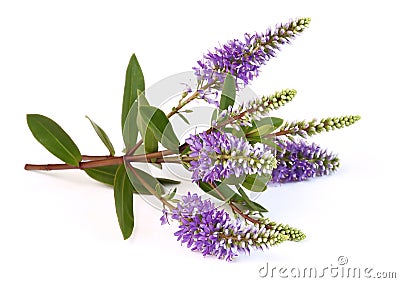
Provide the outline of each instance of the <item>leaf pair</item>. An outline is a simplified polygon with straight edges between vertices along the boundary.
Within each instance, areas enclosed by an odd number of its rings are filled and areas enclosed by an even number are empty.
[[[79,164],[82,160],[82,156],[78,147],[67,133],[53,120],[45,116],[37,114],[27,114],[27,124],[34,137],[50,152],[61,160],[68,164],[75,166],[79,166]],[[88,117],[86,116],[88,118],[99,137],[108,149],[111,156],[115,154],[114,148],[110,140],[104,130],[95,123]]]
[[[163,111],[155,107],[149,105],[144,93],[145,85],[144,76],[142,70],[135,54],[133,54],[127,67],[121,118],[121,124],[125,146],[128,151],[136,145],[139,131],[145,147],[145,153],[150,153],[158,151],[158,142],[168,149],[176,151],[179,146],[179,142],[168,119]]]

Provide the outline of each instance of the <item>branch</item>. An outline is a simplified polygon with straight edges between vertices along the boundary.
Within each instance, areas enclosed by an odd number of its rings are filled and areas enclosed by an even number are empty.
[[[58,170],[79,169],[83,170],[83,169],[123,164],[123,156],[114,157],[110,156],[93,156],[83,155],[81,160],[90,160],[88,161],[83,161],[79,163],[79,166],[76,166],[68,164],[26,164],[24,168],[26,170],[43,170],[47,171]],[[156,159],[154,163],[181,163],[179,156],[166,158],[164,157],[175,153],[169,150],[167,150],[158,152],[131,156],[126,156],[124,160],[131,162],[141,162],[152,163],[151,159]]]
[[[155,196],[165,205],[171,210],[175,209],[175,207],[162,197],[158,195],[154,188],[153,188],[138,174],[133,166],[128,162],[125,163],[125,164],[131,171],[135,176],[143,185],[151,194]]]

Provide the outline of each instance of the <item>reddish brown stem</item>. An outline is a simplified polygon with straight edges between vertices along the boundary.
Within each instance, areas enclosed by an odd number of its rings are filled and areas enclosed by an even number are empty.
[[[127,154],[128,156],[133,155],[143,142],[143,139],[139,140],[135,146],[133,148],[129,150]]]
[[[46,164],[42,165],[26,164],[24,168],[26,169],[24,170],[56,170],[77,169],[85,169],[106,166],[115,165],[119,165],[123,163],[123,158],[124,157],[121,156],[117,157],[112,157],[100,160],[88,161],[84,162],[80,162],[78,166],[71,165],[67,164]]]
[[[229,202],[229,204],[232,209],[233,210],[247,220],[253,223],[254,224],[260,224],[260,222],[258,220],[254,219],[247,215],[242,212],[236,205],[231,202]]]
[[[53,170],[82,169],[93,168],[98,167],[114,165],[119,165],[123,163],[123,156],[114,157],[108,156],[93,156],[83,155],[81,160],[90,160],[80,162],[78,166],[71,165],[67,164],[42,164],[38,165],[32,164],[26,164],[24,168],[27,170],[44,170],[48,171]],[[171,163],[180,163],[179,159],[174,160],[172,159],[165,159],[164,157],[175,153],[169,150],[162,151],[148,154],[144,154],[132,156],[126,156],[125,160],[129,162],[151,162],[151,159],[157,159],[153,162],[158,163],[162,163],[166,162]]]
[[[98,156],[86,155],[82,155],[82,160],[85,161],[89,161],[102,160],[111,158],[114,157],[110,155],[104,156]]]
[[[278,132],[265,135],[264,138],[270,138],[278,136],[286,135],[291,133],[293,131],[289,130],[281,130],[283,131],[278,131]]]

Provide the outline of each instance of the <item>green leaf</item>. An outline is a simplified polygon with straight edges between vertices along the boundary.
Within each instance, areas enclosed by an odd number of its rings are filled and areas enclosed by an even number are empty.
[[[114,195],[116,211],[120,228],[123,235],[124,239],[128,239],[131,235],[133,230],[134,225],[133,202],[133,197],[132,193],[133,189],[132,185],[129,179],[124,166],[120,165],[116,173],[114,183]]]
[[[177,188],[174,188],[173,190],[169,192],[167,196],[165,198],[168,200],[172,200],[176,194]]]
[[[139,106],[139,114],[152,132],[157,140],[166,148],[173,151],[178,151],[179,141],[174,132],[171,124],[163,111],[155,107],[151,106]]]
[[[234,202],[237,207],[243,211],[247,210],[251,211],[264,212],[268,212],[268,210],[261,205],[256,202],[250,200],[244,201],[244,200],[241,196],[239,199],[233,198],[232,197],[231,201]]]
[[[243,206],[249,210],[252,211],[264,212],[268,212],[269,211],[262,206],[257,203],[252,201],[247,195],[243,189],[239,186],[237,186],[238,191],[241,197],[240,201],[242,205]],[[234,199],[233,201],[235,201]]]
[[[225,79],[223,88],[220,101],[220,105],[219,109],[222,110],[226,109],[230,106],[233,106],[235,101],[236,91],[236,83],[234,77],[230,74],[228,72]]]
[[[94,129],[97,134],[109,151],[110,155],[113,156],[115,155],[115,151],[113,146],[108,136],[100,126],[99,126],[94,122],[87,116],[85,116],[90,122]]]
[[[121,122],[121,126],[123,131],[124,129],[125,122],[129,111],[130,111],[131,107],[137,98],[137,95],[145,90],[145,86],[143,73],[140,66],[135,54],[133,54],[130,59],[126,72],[124,92],[122,109]]]
[[[268,134],[274,131],[274,127],[270,124],[256,125],[254,123],[254,126],[250,128],[246,135],[248,137],[260,137]]]
[[[157,152],[158,150],[158,142],[152,131],[150,129],[148,125],[148,121],[147,123],[145,119],[144,120],[140,112],[138,112],[137,119],[137,124],[138,128],[143,140],[145,151],[147,153]],[[144,93],[138,96],[138,109],[143,106],[149,106],[149,104],[146,98]]]
[[[126,150],[128,151],[132,148],[134,147],[137,142],[138,132],[137,118],[138,112],[138,101],[136,100],[132,105],[126,117],[125,123],[123,129],[123,138]]]
[[[252,121],[252,126],[250,127],[242,127],[242,130],[245,132],[246,138],[249,142],[255,143],[256,142],[260,142],[268,144],[268,141],[266,141],[265,136],[266,136],[274,131],[282,125],[283,121],[282,119],[274,117],[265,117],[258,121]]]
[[[178,112],[179,113],[177,113],[180,118],[187,124],[190,125],[190,123],[186,117],[182,114]]]
[[[88,168],[84,170],[88,176],[100,182],[113,186],[116,172],[119,166],[117,165],[110,165],[112,166],[107,166],[92,168]]]
[[[223,183],[219,183],[217,184],[217,188],[215,189],[208,183],[203,182],[199,181],[199,187],[205,192],[218,199],[224,201],[228,201],[232,198],[237,197],[235,198],[241,197],[236,193],[227,185]]]
[[[160,186],[161,193],[164,193],[164,188],[158,180],[152,176],[145,172],[137,168],[132,167],[132,168],[127,167],[127,172],[130,180],[133,186],[133,192],[135,193],[147,195],[151,195],[151,193],[147,190],[145,186],[139,179],[140,178],[141,179],[148,184],[151,188],[155,189],[157,187],[155,186]]]
[[[185,110],[180,110],[179,113],[193,113],[193,110],[192,109],[189,109]]]
[[[271,176],[266,174],[264,175],[253,174],[251,175],[247,175],[244,181],[241,185],[247,189],[254,192],[262,192],[266,190],[267,188],[267,184],[271,178]]]
[[[258,133],[260,137],[270,133],[281,126],[283,122],[283,119],[278,118],[274,117],[265,117],[256,122],[256,120],[252,121],[252,126],[247,128],[247,132],[246,133],[251,136],[253,134]]]
[[[269,146],[274,149],[278,150],[281,148],[275,143],[273,138],[269,139],[271,138],[266,139],[268,138],[262,138],[260,141],[260,142]]]
[[[272,123],[272,124],[275,128],[279,128],[283,123],[284,120],[280,118],[276,117],[269,117],[269,118]]]
[[[161,187],[161,186],[158,182],[155,187],[155,188],[157,195],[157,196],[161,197],[163,193]]]
[[[251,201],[247,195],[243,192],[245,197],[237,193],[233,190],[227,185],[223,183],[217,182],[218,187],[217,187],[219,194],[215,190],[209,183],[199,182],[199,186],[203,191],[216,198],[220,200],[228,200],[233,203],[239,208],[244,211],[245,210],[263,212],[269,212],[264,207],[255,202]],[[223,198],[219,195],[222,193]]]
[[[176,180],[164,178],[156,178],[160,183],[164,185],[178,184],[182,183],[178,180]]]
[[[82,159],[81,154],[77,146],[66,132],[55,122],[49,118],[42,115],[36,114],[27,114],[27,124],[33,135],[45,148],[57,157],[66,163],[75,166],[79,166],[79,163]]]
[[[213,114],[212,112],[210,124],[212,125],[213,121],[216,121],[218,114],[218,109],[214,109]]]

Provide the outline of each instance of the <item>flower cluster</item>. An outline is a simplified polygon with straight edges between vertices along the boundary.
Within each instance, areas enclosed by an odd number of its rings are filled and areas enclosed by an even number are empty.
[[[276,160],[268,146],[264,144],[259,143],[252,145],[243,138],[237,137],[229,133],[215,131],[203,132],[197,135],[191,135],[185,142],[189,145],[191,151],[189,155],[190,162],[190,166],[189,170],[193,171],[192,180],[197,181],[212,182],[216,180],[221,180],[232,175],[238,176],[252,174],[269,174],[276,166]]]
[[[286,122],[281,126],[280,131],[284,131],[287,135],[291,135],[293,136],[298,135],[304,138],[326,131],[327,132],[333,130],[342,128],[346,126],[350,126],[362,118],[357,115],[348,115],[346,116],[336,117],[332,117],[324,118],[320,120],[314,119],[311,121],[305,122],[307,121],[300,121]]]
[[[178,231],[174,233],[180,243],[186,243],[187,247],[194,251],[200,251],[204,256],[209,255],[217,256],[220,259],[225,259],[230,262],[240,252],[245,252],[250,253],[250,249],[259,249],[263,250],[287,240],[294,241],[299,241],[305,238],[305,235],[300,231],[287,225],[277,224],[266,219],[260,219],[258,224],[254,225],[236,219],[232,219],[226,211],[216,209],[210,200],[203,200],[196,194],[189,194],[182,197],[182,201],[178,203],[177,207],[171,211],[171,218],[178,221],[180,225]],[[167,214],[165,212],[161,219],[162,223],[166,223]]]
[[[212,122],[213,126],[216,127],[221,124],[229,124],[237,127],[240,126],[251,126],[253,120],[260,120],[262,117],[267,115],[270,111],[275,110],[289,102],[293,99],[296,94],[296,90],[290,89],[286,89],[284,90],[275,92],[275,93],[269,96],[263,96],[254,100],[240,105],[234,110],[231,105],[225,110],[221,111],[216,120]]]
[[[229,41],[225,44],[204,55],[202,60],[197,61],[198,66],[193,68],[200,84],[199,93],[199,98],[206,100],[209,103],[219,106],[219,100],[223,84],[227,73],[230,73],[236,80],[237,89],[247,86],[252,79],[258,76],[260,71],[260,67],[268,62],[271,58],[276,56],[276,51],[280,50],[280,46],[288,43],[307,28],[310,22],[310,18],[301,18],[292,20],[285,24],[279,24],[274,29],[268,28],[266,32],[261,34],[257,33],[252,35],[246,33],[243,40],[236,39]]]
[[[260,67],[272,58],[276,56],[276,51],[279,50],[281,45],[288,44],[298,34],[304,31],[308,26],[310,22],[309,17],[292,20],[285,24],[277,25],[275,29],[268,28],[265,33],[251,35],[246,33],[243,41],[236,39],[229,41],[221,47],[209,52],[204,55],[203,59],[198,61],[199,67],[194,67],[195,73],[201,81],[205,81],[207,84],[217,82],[223,80],[225,73],[231,73],[237,80],[237,82],[245,86],[254,78],[258,76]]]
[[[321,147],[314,143],[309,144],[303,140],[296,142],[277,139],[276,142],[281,150],[277,152],[276,158],[277,160],[277,168],[274,169],[272,173],[272,178],[270,182],[275,183],[281,183],[297,181],[302,181],[312,177],[326,175],[336,170],[340,164],[337,156],[322,149]]]

